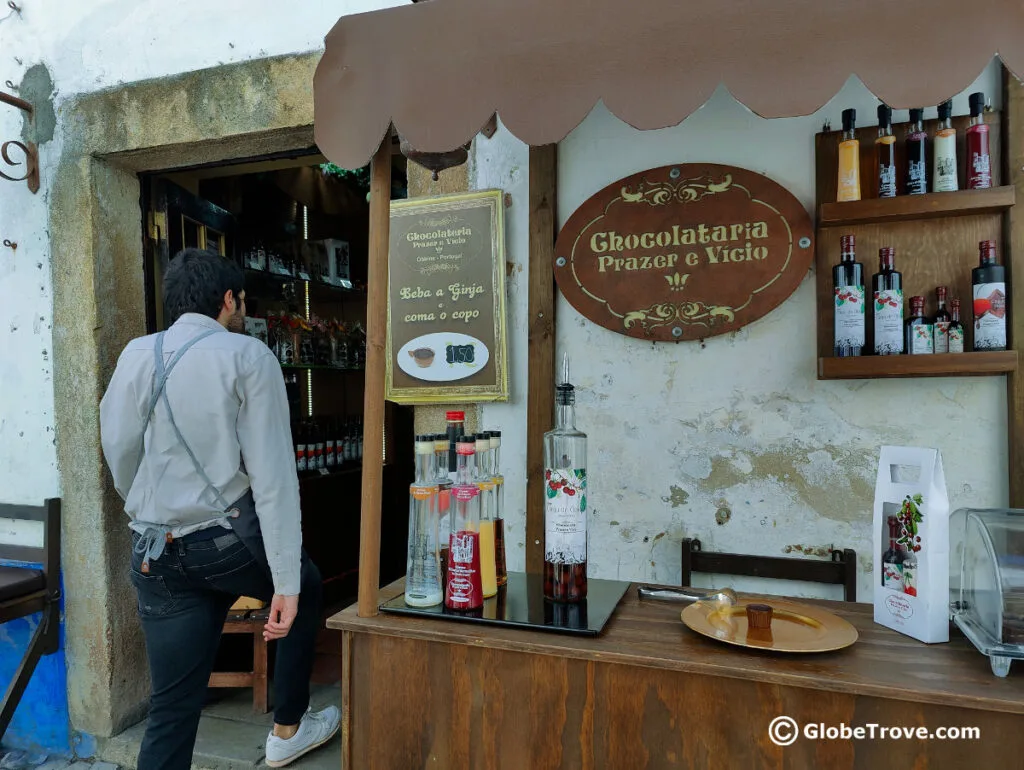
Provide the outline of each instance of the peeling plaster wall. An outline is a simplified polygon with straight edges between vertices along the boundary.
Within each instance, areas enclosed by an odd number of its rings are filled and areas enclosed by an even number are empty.
[[[651,344],[615,334],[585,319],[560,297],[557,302],[557,350],[571,353],[579,427],[589,434],[590,575],[676,584],[680,577],[680,540],[699,537],[705,549],[767,555],[826,555],[831,547],[856,549],[859,557],[859,598],[868,599],[871,586],[871,514],[877,450],[883,443],[934,446],[941,450],[952,505],[1006,506],[1007,500],[1006,394],[1004,377],[817,382],[813,272],[781,307],[735,334],[708,339],[705,343]],[[768,175],[788,189],[814,212],[814,135],[828,118],[837,126],[842,108],[857,107],[861,124],[872,125],[877,101],[855,78],[819,113],[801,118],[764,121],[720,89],[705,106],[678,127],[638,133],[600,106],[559,145],[558,217],[559,227],[586,198],[615,180],[644,169],[676,162],[711,162],[737,165]],[[527,148],[503,130],[492,140],[476,142],[474,186],[509,188],[515,200],[508,217],[508,257],[516,266],[509,282],[510,347],[512,354],[513,403],[483,407],[483,424],[506,426],[504,462],[508,493],[510,568],[521,569],[524,563],[525,380],[527,227],[525,219]],[[724,579],[742,587],[841,598],[839,587]],[[994,64],[953,100],[955,114],[967,113],[967,93],[981,89],[999,106],[999,69]],[[873,254],[860,254],[861,261],[873,272]],[[707,576],[696,576],[695,584],[710,585]]]

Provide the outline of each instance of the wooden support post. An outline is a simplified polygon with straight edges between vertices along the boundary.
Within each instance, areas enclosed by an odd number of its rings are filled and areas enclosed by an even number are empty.
[[[1005,217],[1006,227],[1005,252],[1001,261],[1006,265],[1009,308],[1008,347],[1020,351],[1024,343],[1024,115],[1024,85],[1004,68],[1004,154],[1004,183],[1016,186],[1018,205],[1010,208]],[[1020,368],[1022,362],[1018,360],[1018,369],[1007,376],[1007,410],[1009,505],[1015,508],[1024,507],[1024,415],[1024,372]]]
[[[529,147],[529,330],[528,334],[527,459],[526,564],[527,573],[539,574],[543,570],[544,548],[543,434],[553,426],[554,411],[555,337],[553,258],[556,232],[555,212],[557,169],[557,145]]]
[[[387,321],[388,264],[390,217],[391,173],[391,142],[389,133],[372,159],[371,168],[369,253],[368,260],[367,330],[364,405],[364,442],[365,452],[362,473],[358,597],[358,616],[369,617],[378,614],[378,602],[381,526],[381,487],[382,483],[385,375],[385,356]]]

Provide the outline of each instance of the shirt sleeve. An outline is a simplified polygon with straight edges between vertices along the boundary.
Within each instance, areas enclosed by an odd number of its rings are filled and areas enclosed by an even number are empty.
[[[298,482],[291,438],[289,408],[280,366],[269,350],[264,350],[243,374],[239,382],[240,408],[237,423],[237,434],[246,471],[248,475],[276,593],[289,596],[299,594],[302,538]]]
[[[122,353],[110,382],[100,404],[100,420],[101,442],[104,456],[113,478],[115,489],[122,499],[126,499],[138,471],[142,449],[143,418],[139,413],[138,400],[133,380],[124,363],[126,352]]]

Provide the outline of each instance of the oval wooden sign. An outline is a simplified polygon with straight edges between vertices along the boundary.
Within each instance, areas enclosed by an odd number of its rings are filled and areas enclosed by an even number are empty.
[[[581,315],[615,332],[647,340],[662,341],[696,340],[736,330],[764,316],[787,299],[803,280],[813,261],[814,226],[805,208],[789,191],[767,177],[744,169],[716,164],[682,164],[648,170],[617,181],[588,199],[568,220],[557,238],[554,273],[560,290]]]

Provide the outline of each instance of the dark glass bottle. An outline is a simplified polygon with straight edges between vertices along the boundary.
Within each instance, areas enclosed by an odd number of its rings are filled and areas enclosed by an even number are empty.
[[[925,300],[923,296],[912,296],[910,300],[910,314],[905,323],[905,349],[908,354],[930,354],[934,353],[933,340],[933,327],[931,321],[924,314]]]
[[[843,235],[841,239],[841,259],[839,264],[833,267],[834,307],[834,355],[838,357],[861,356],[865,345],[865,301],[864,273],[862,264],[855,261],[855,239],[853,235]]]
[[[923,109],[916,108],[910,110],[910,117],[908,125],[906,141],[907,167],[906,193],[910,195],[919,194],[924,194],[928,192],[928,180],[926,150],[927,135],[923,127]]]
[[[967,162],[966,173],[968,189],[983,189],[992,187],[991,166],[989,150],[989,128],[982,115],[984,108],[985,97],[982,92],[971,93],[969,98],[970,110],[970,125],[966,133],[966,144]]]
[[[980,266],[972,271],[974,325],[974,351],[1006,350],[1006,296],[1005,267],[996,264],[996,248],[995,241],[988,240],[979,242]]]
[[[948,332],[948,342],[949,348],[948,352],[953,353],[964,353],[964,346],[965,330],[961,320],[961,304],[959,299],[952,299],[950,302],[951,316]]]
[[[946,308],[948,291],[945,286],[936,287],[937,310],[933,320],[933,352],[938,353],[949,353],[949,343],[948,332],[951,318],[950,314]]]
[[[903,592],[903,563],[904,559],[902,550],[898,546],[897,541],[899,534],[899,524],[895,516],[889,516],[887,522],[889,533],[889,546],[882,556],[883,567],[881,576],[882,586]]]
[[[877,109],[878,121],[878,136],[875,143],[876,152],[877,180],[877,198],[891,198],[896,196],[895,138],[892,131],[892,113],[891,108],[884,104],[880,104]]]
[[[902,276],[894,267],[894,248],[884,247],[879,250],[879,272],[874,275],[872,280],[874,317],[874,350],[876,355],[901,355],[905,349],[903,321],[903,299]]]

